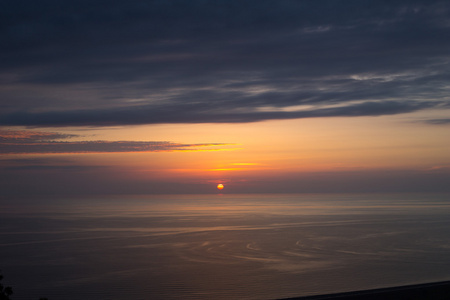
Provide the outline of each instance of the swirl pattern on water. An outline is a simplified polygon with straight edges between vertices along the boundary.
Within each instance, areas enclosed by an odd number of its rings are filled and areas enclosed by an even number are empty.
[[[168,197],[159,199],[137,198],[79,201],[58,205],[51,202],[40,210],[26,211],[27,207],[2,212],[0,252],[2,270],[15,285],[15,299],[28,299],[40,295],[60,300],[90,299],[268,299],[354,290],[449,279],[450,221],[448,217],[450,207],[446,198],[427,199],[386,197],[381,199],[356,196],[318,196],[292,195],[264,197],[244,195],[220,197],[201,196],[191,197]]]

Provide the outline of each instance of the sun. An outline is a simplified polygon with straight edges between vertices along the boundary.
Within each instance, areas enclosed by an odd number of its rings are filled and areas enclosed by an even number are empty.
[[[217,187],[220,191],[221,190],[224,188],[224,185],[222,184],[218,184]]]

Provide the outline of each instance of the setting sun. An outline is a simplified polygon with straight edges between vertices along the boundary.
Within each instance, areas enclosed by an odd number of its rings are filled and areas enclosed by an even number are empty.
[[[196,0],[137,1],[113,0],[105,8],[101,0],[69,1],[0,0],[0,27],[1,39],[0,58],[0,220],[8,220],[0,224],[0,300],[6,300],[12,289],[23,299],[52,299],[62,295],[63,300],[182,299],[406,299],[417,298],[450,299],[450,228],[450,135],[450,38],[450,4],[450,0],[348,1],[318,0],[275,1],[241,0],[214,1]],[[45,276],[32,276],[46,265]]]

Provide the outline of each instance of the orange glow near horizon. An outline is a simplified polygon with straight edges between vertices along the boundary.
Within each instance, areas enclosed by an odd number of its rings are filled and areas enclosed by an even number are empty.
[[[128,147],[123,151],[101,153],[97,152],[83,153],[53,153],[11,154],[3,156],[3,161],[10,160],[9,165],[32,163],[38,167],[48,164],[52,167],[82,166],[78,169],[70,169],[72,173],[80,172],[104,174],[106,178],[135,182],[157,182],[181,183],[190,186],[202,185],[210,187],[229,182],[260,182],[282,182],[287,178],[322,172],[329,174],[343,172],[377,171],[388,170],[445,170],[449,164],[450,132],[447,127],[424,126],[416,122],[404,121],[390,117],[362,118],[341,118],[270,121],[245,124],[225,124],[153,125],[116,128],[73,130],[62,128],[52,128],[47,132],[43,130],[26,132],[26,128],[1,133],[4,139],[50,139],[54,137],[75,136],[53,143],[58,147],[65,143],[80,143],[115,142],[115,144],[144,141],[159,143],[160,148],[147,152],[130,152]],[[36,173],[39,168],[30,168]]]
[[[222,190],[224,187],[224,185],[222,184],[218,184],[217,187],[217,189]]]

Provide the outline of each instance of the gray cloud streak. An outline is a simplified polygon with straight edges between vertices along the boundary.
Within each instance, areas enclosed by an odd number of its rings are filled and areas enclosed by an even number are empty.
[[[107,153],[130,152],[157,152],[180,151],[194,151],[198,150],[215,151],[231,144],[219,143],[191,144],[185,144],[162,141],[76,141],[72,142],[68,141],[54,141],[54,139],[58,139],[70,137],[74,137],[74,135],[67,135],[55,133],[36,132],[28,131],[0,131],[0,154],[34,154],[61,153]]]
[[[429,124],[438,125],[450,125],[450,118],[446,119],[436,119],[426,120],[425,122]]]

